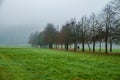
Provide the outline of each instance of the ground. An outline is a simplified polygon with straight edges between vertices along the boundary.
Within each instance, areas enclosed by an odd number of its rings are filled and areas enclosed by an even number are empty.
[[[94,54],[88,53],[76,52],[64,51],[47,49],[31,48],[0,48],[0,80],[120,80],[120,56],[118,55],[101,55],[98,53]]]

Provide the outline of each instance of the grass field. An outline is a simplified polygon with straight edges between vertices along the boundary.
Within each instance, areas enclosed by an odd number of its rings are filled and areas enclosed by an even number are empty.
[[[105,55],[84,53],[78,52],[62,51],[46,49],[30,48],[0,48],[0,80],[120,80],[120,56],[116,55]]]

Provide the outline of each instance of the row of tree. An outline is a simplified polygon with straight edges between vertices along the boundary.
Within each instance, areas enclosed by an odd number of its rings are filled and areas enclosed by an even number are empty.
[[[87,44],[89,48],[89,50],[95,52],[96,48],[96,42],[99,42],[99,51],[101,51],[101,45],[103,41],[105,44],[105,53],[108,53],[108,44],[110,44],[110,45],[109,49],[111,53],[112,51],[112,44],[115,43],[119,45],[120,43],[120,0],[114,0],[105,6],[105,8],[100,12],[102,13],[95,15],[97,14],[91,13],[93,14],[89,16],[91,17],[83,16],[80,21],[77,22],[76,19],[72,19],[64,24],[60,30],[56,28],[58,27],[54,25],[50,23],[49,23],[44,30],[45,31],[40,32],[36,32],[31,34],[29,39],[29,43],[33,46],[37,46],[44,47],[49,46],[49,48],[53,48],[53,44],[56,45],[56,49],[57,47],[57,45],[64,45],[66,50],[68,50],[70,44],[74,44],[74,50],[75,52],[77,48],[77,44],[80,43],[82,44],[82,50],[84,53],[85,49],[85,44]],[[93,44],[92,48],[91,50],[90,44]]]

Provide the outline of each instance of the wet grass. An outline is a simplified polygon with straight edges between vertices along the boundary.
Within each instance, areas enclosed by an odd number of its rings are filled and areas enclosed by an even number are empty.
[[[62,51],[46,49],[30,48],[0,48],[0,80],[120,80],[120,56],[118,55],[103,55],[86,53],[78,52]]]

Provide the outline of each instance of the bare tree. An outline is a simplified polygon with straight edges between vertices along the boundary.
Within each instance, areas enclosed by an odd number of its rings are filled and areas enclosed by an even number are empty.
[[[70,24],[70,28],[71,26],[73,36],[71,36],[73,39],[74,47],[74,51],[76,51],[77,45],[77,32],[76,23],[75,19],[71,19]]]
[[[86,31],[86,19],[87,21],[86,17],[82,17],[81,22],[81,28],[82,32],[81,32],[82,44],[82,50],[84,53],[85,49],[85,39],[86,33],[85,35]]]
[[[89,50],[90,52],[91,50],[91,49],[90,45],[92,41],[92,30],[90,24],[90,19],[87,18],[86,29],[86,35],[85,39],[87,40],[85,40],[88,46]]]
[[[61,40],[64,45],[65,45],[65,49],[68,50],[68,47],[71,42],[72,44],[72,35],[73,37],[71,26],[70,28],[70,23],[68,22],[66,23],[64,24],[66,25],[63,25],[61,30],[60,33],[62,39]]]
[[[111,4],[113,8],[112,8],[118,17],[120,18],[120,0],[113,0],[115,1],[111,1],[111,3],[109,4]]]
[[[105,36],[105,32],[103,28],[104,26],[103,21],[100,21],[100,17],[96,20],[97,28],[97,36],[96,34],[97,39],[99,42],[99,50],[101,53],[101,47],[103,46],[101,46],[103,39],[104,41]]]
[[[110,52],[112,52],[112,48],[113,38],[113,30],[112,32],[114,25],[115,17],[115,13],[113,11],[112,6],[108,4],[108,6],[107,4],[104,10],[104,13],[105,17],[104,15],[105,21],[105,33],[106,31],[105,36],[105,53],[108,53],[108,48],[107,50],[108,47],[107,45],[109,40],[110,44]]]
[[[114,28],[111,29],[115,30],[113,32],[113,36],[114,38],[113,39],[116,44],[120,44],[120,0],[115,0],[110,3],[112,7],[112,11],[113,11],[115,15],[114,14],[115,19],[113,25],[114,23]]]
[[[96,18],[94,13],[92,13],[91,18],[90,16],[91,20],[92,32],[92,36],[93,48],[93,52],[95,52],[96,39]]]

